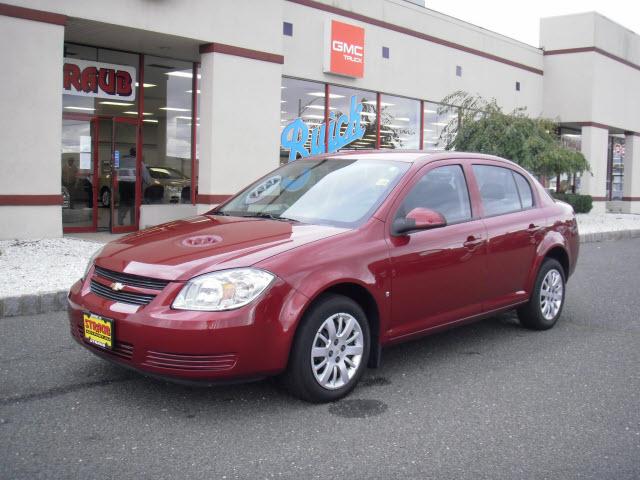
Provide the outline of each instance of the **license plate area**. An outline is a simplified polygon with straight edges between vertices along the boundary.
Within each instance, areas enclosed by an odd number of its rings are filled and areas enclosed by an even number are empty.
[[[86,311],[83,315],[83,324],[84,340],[91,344],[104,349],[110,350],[113,348],[114,338],[114,321]]]

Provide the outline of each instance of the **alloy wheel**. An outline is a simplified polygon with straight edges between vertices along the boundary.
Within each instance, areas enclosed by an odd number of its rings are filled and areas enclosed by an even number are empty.
[[[544,277],[540,290],[540,309],[543,317],[547,320],[552,320],[558,313],[562,305],[564,285],[563,279],[561,273],[555,269],[550,269]]]
[[[328,318],[322,323],[315,336],[311,351],[311,367],[316,380],[323,388],[334,390],[345,386],[355,375],[361,363],[364,346],[363,332],[358,320],[349,313],[336,313]]]

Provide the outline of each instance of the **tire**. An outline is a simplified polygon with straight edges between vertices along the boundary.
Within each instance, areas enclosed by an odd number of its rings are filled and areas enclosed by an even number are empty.
[[[520,322],[524,327],[534,330],[546,330],[552,328],[555,324],[560,316],[564,305],[566,290],[566,279],[564,270],[561,264],[556,260],[552,258],[547,258],[543,262],[538,272],[532,294],[528,303],[518,309],[517,311]],[[549,299],[552,294],[551,301]]]
[[[332,402],[342,398],[352,391],[362,376],[367,366],[370,348],[370,334],[368,322],[362,308],[350,298],[340,295],[331,294],[320,297],[305,314],[297,331],[292,348],[287,369],[281,378],[281,383],[293,395],[303,400],[314,403]],[[330,324],[334,325],[335,333],[330,332]],[[328,347],[326,341],[333,340]]]
[[[111,201],[111,193],[109,189],[110,188],[105,187],[101,190],[100,195],[100,202],[103,207],[110,207]]]

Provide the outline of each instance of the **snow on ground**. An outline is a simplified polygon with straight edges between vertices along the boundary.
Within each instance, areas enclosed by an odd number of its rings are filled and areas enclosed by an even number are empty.
[[[58,238],[56,239],[28,240],[10,240],[0,241],[0,274],[2,278],[0,285],[0,297],[10,297],[22,295],[68,290],[72,284],[82,276],[89,259],[102,245],[101,243],[68,238]]]
[[[5,297],[68,290],[73,283],[82,276],[87,263],[92,254],[102,246],[105,235],[95,234],[95,242],[68,237],[56,239],[30,240],[14,240],[0,241],[0,274],[3,281],[0,285],[0,297]],[[577,214],[579,230],[581,234],[600,232],[640,229],[640,215],[622,214]]]
[[[607,213],[605,214],[588,214],[576,214],[580,234],[614,231],[631,230],[640,229],[640,215]]]

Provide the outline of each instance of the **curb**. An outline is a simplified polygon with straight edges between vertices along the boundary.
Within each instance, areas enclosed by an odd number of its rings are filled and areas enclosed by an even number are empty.
[[[12,297],[0,298],[0,318],[27,315],[32,315],[51,312],[64,311],[67,307],[67,298],[68,290],[61,291],[26,295]],[[606,241],[636,238],[640,238],[640,229],[630,230],[588,233],[580,236],[580,244]]]
[[[580,243],[588,243],[604,241],[636,238],[640,237],[640,229],[636,229],[632,230],[627,230],[589,233],[580,235]]]
[[[66,310],[68,290],[51,292],[36,294],[30,294],[13,297],[0,298],[0,318],[16,316],[29,315]]]

